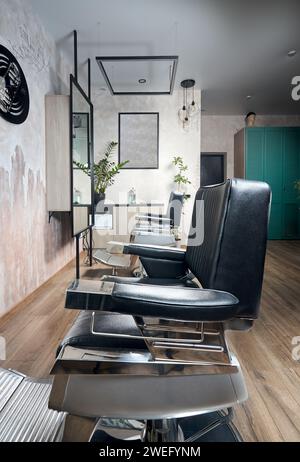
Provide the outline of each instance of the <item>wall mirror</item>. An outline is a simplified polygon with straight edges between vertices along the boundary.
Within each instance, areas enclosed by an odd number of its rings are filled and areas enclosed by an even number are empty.
[[[73,76],[71,76],[71,91],[70,95],[71,113],[71,154],[72,176],[72,194],[73,237],[84,231],[94,223],[93,198],[93,106]]]
[[[142,113],[133,112],[129,113],[119,113],[119,163],[127,160],[130,162],[123,168],[128,169],[159,169],[159,113]]]

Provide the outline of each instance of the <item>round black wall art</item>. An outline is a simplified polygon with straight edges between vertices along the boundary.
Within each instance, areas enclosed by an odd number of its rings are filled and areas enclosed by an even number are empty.
[[[25,77],[21,68],[18,62],[11,52],[6,48],[0,44],[0,115],[9,122],[16,124],[21,124],[26,120],[29,110],[29,92]]]

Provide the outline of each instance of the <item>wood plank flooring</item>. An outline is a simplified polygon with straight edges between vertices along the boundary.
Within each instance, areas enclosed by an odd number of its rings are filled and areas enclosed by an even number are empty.
[[[246,333],[238,332],[233,332],[228,335],[233,352],[237,355],[242,366],[248,388],[249,398],[242,406],[237,406],[235,422],[245,440],[250,441],[300,441],[300,363],[292,360],[292,338],[300,335],[300,241],[269,241],[260,316],[251,332]]]
[[[230,332],[228,338],[231,348],[237,355],[242,366],[248,388],[249,398],[245,403],[236,407],[234,421],[245,441],[300,441],[300,362],[292,360],[292,338],[300,335],[300,241],[270,241],[268,248],[260,318],[250,332]],[[64,268],[14,309],[0,320],[0,335],[5,337],[7,344],[7,360],[0,362],[1,367],[12,368],[31,376],[40,377],[47,375],[54,360],[57,346],[78,312],[63,310],[65,289],[74,276],[74,261]],[[82,267],[82,277],[98,277],[108,271],[97,265],[92,268]]]

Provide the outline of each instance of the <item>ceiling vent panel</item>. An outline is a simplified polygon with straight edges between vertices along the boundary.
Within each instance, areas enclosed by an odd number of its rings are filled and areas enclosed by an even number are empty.
[[[173,91],[177,67],[178,56],[118,56],[114,57],[95,57],[100,69],[112,95],[170,95]]]

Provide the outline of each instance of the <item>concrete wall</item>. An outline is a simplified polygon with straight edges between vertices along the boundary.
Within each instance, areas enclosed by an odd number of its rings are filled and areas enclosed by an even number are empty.
[[[234,134],[245,126],[244,116],[236,115],[238,116],[202,116],[201,125],[201,152],[227,152],[227,177],[233,177],[234,146]],[[256,126],[300,126],[300,116],[274,116],[262,115],[256,117]]]
[[[68,215],[55,218],[48,225],[48,215],[46,210],[45,179],[45,146],[44,95],[51,93],[69,94],[68,75],[71,69],[64,59],[58,52],[52,39],[48,36],[39,20],[28,7],[29,3],[21,0],[0,0],[0,43],[11,51],[16,56],[25,74],[30,94],[30,111],[27,120],[21,125],[10,124],[0,117],[0,316],[11,308],[38,287],[72,258],[74,246],[71,236],[69,219]]]

